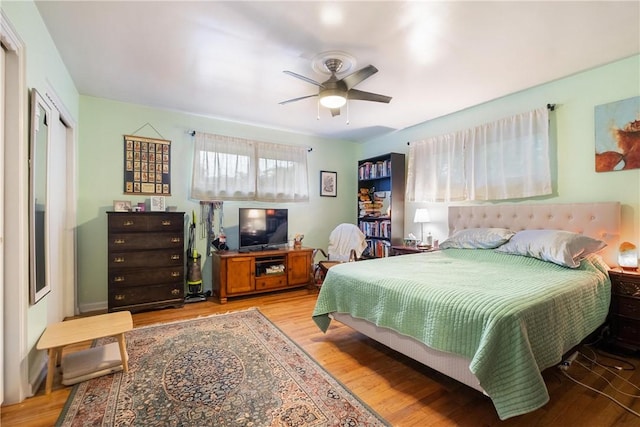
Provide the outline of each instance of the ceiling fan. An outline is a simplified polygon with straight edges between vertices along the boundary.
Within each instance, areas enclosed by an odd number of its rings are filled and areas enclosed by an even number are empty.
[[[283,71],[284,73],[320,87],[318,94],[309,95],[286,100],[279,103],[281,105],[313,97],[319,97],[320,104],[330,109],[332,116],[340,115],[340,108],[349,100],[359,100],[389,103],[392,98],[388,96],[358,90],[353,88],[367,78],[379,71],[374,65],[369,65],[348,75],[339,80],[336,75],[342,68],[343,62],[341,59],[333,58],[329,58],[324,61],[324,66],[331,75],[329,79],[322,83],[288,70]]]

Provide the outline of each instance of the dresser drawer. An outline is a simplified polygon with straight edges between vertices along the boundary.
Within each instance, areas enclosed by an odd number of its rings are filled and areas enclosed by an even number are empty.
[[[148,267],[183,266],[184,262],[184,255],[181,247],[171,250],[142,251],[130,252],[109,252],[108,267],[120,269],[121,268]]]
[[[142,233],[114,233],[109,236],[108,247],[109,251],[139,250],[165,248],[178,248],[182,249],[184,246],[184,237],[182,232],[169,233],[140,234]]]
[[[152,303],[156,305],[159,303],[167,303],[167,305],[184,300],[184,290],[182,283],[168,284],[131,287],[111,287],[109,290],[109,309],[147,303]]]
[[[135,232],[158,231],[184,231],[184,213],[177,213],[173,214],[167,213],[150,214],[128,213],[113,213],[109,215],[108,224],[110,232]]]
[[[268,289],[272,289],[279,288],[287,286],[287,282],[286,275],[282,274],[271,276],[265,276],[256,278],[255,283],[256,290]]]
[[[640,320],[629,319],[625,318],[620,318],[618,317],[615,322],[616,335],[618,340],[624,342],[637,345],[640,345]]]
[[[183,283],[184,275],[184,269],[182,265],[177,265],[173,267],[165,267],[150,269],[145,268],[127,269],[111,269],[109,272],[109,285],[118,286],[137,286],[150,284],[167,283]]]
[[[619,278],[612,282],[612,293],[615,295],[631,296],[633,297],[640,298],[640,283],[636,280],[631,280],[623,278]]]
[[[613,311],[617,314],[623,316],[632,318],[640,320],[640,299],[638,299],[614,295],[612,300],[613,306]]]

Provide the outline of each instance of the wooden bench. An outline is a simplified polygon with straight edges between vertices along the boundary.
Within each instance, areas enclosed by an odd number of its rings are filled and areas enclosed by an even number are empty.
[[[121,311],[101,315],[85,317],[56,323],[48,326],[40,338],[36,347],[39,350],[48,350],[48,363],[46,383],[46,395],[51,392],[56,366],[60,365],[61,361],[62,350],[65,346],[105,337],[115,336],[118,341],[123,370],[128,373],[128,358],[124,333],[133,329],[131,313],[127,311]]]

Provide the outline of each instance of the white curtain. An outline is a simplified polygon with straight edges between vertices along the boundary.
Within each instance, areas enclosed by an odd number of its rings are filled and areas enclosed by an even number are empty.
[[[307,168],[307,149],[304,147],[283,145],[263,142],[256,142],[256,151],[258,163],[256,200],[271,202],[301,202],[309,200]]]
[[[410,143],[407,194],[408,201],[418,201],[495,200],[522,198],[550,194],[552,190],[549,157],[548,111],[545,107],[470,129]]]
[[[464,200],[468,197],[465,188],[464,151],[464,146],[462,138],[456,138],[456,134],[448,134],[421,141],[410,143],[408,159],[407,195],[408,201],[445,201]]]
[[[248,200],[280,202],[308,201],[307,148],[247,140],[239,138],[196,132],[195,137],[191,198],[198,200]]]

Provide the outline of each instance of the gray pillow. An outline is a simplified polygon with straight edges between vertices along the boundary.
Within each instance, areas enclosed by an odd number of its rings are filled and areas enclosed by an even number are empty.
[[[559,265],[571,268],[575,268],[579,267],[581,260],[589,254],[597,252],[606,246],[606,242],[580,234],[558,230],[525,230],[516,233],[506,244],[496,249],[497,252],[533,257],[544,261],[548,261]]]
[[[516,232],[502,228],[471,228],[458,231],[444,241],[438,246],[442,249],[452,248],[467,249],[493,249],[507,242]]]

